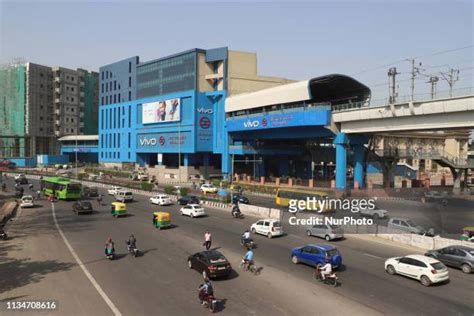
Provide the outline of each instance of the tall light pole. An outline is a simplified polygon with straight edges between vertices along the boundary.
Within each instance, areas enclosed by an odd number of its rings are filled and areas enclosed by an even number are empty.
[[[181,119],[179,120],[178,129],[178,180],[180,184],[181,182]]]
[[[78,179],[78,138],[77,131],[76,129],[75,142],[75,167],[76,179]]]

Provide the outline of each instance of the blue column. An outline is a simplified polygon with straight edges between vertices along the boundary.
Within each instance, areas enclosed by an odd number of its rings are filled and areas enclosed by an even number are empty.
[[[228,133],[225,133],[223,145],[223,150],[221,160],[221,169],[224,179],[227,180],[229,179],[229,174],[231,171],[231,156],[229,153],[229,147],[232,142]]]
[[[354,146],[354,181],[358,181],[360,189],[365,187],[364,178],[364,148],[362,144],[358,144]]]
[[[183,166],[187,167],[188,165],[189,167],[189,154],[185,153],[187,154],[183,154]]]
[[[209,153],[204,153],[203,156],[203,160],[204,174],[204,178],[207,179],[208,177],[208,169],[210,158]]]
[[[336,148],[336,189],[346,189],[346,183],[347,161],[347,147],[348,141],[347,136],[343,133],[339,133],[335,138],[333,142]]]

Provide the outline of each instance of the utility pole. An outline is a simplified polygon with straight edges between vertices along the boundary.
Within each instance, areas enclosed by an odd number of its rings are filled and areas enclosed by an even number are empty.
[[[396,103],[396,99],[398,95],[396,91],[396,75],[400,74],[396,71],[396,67],[393,67],[388,70],[389,84],[389,104],[394,104]]]
[[[420,73],[420,70],[424,70],[416,66],[415,65],[415,59],[409,59],[409,62],[410,60],[412,65],[411,76],[411,101],[415,100],[414,99],[414,95],[415,81],[416,75]],[[420,66],[422,65],[421,61],[418,66]]]
[[[431,98],[432,100],[436,98],[437,84],[438,80],[439,82],[439,77],[436,76],[432,76],[428,79],[430,80],[426,83],[430,83],[431,85]]]
[[[450,88],[450,97],[452,97],[452,92],[455,82],[459,80],[459,69],[455,69],[451,68],[447,73],[443,73],[443,72],[440,73],[443,78],[443,79],[447,81]]]

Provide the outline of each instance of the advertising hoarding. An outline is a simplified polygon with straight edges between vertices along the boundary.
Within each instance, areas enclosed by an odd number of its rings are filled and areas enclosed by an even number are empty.
[[[172,99],[159,101],[147,103],[142,103],[142,123],[147,124],[180,121],[180,99],[178,98]]]

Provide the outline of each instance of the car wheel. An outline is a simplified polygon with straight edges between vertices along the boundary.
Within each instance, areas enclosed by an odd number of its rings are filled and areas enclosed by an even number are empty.
[[[294,264],[298,264],[299,262],[299,260],[297,256],[292,256],[292,261]]]
[[[421,275],[420,281],[422,285],[427,286],[431,285],[431,281],[427,276],[423,275],[422,277]]]
[[[191,260],[188,260],[188,268],[191,269],[193,268]]]
[[[308,231],[306,233],[308,237],[311,237],[312,235],[310,230],[306,230]]]
[[[379,215],[378,214],[374,214],[373,218],[376,220],[380,219],[379,218]]]
[[[470,266],[467,264],[463,264],[462,263],[461,268],[463,272],[468,274],[472,272],[472,270],[471,266]]]
[[[255,228],[252,228],[251,230],[252,234],[255,234],[256,232]]]
[[[331,239],[329,235],[326,235],[325,238],[326,241],[331,241]]]
[[[205,269],[202,271],[202,275],[204,279],[208,278],[208,274],[206,270]]]
[[[194,218],[194,213],[190,213],[190,217],[193,218]]]
[[[396,274],[396,270],[395,269],[392,265],[388,265],[386,270],[388,274],[392,275]]]
[[[270,240],[272,237],[273,237],[271,233],[268,233],[267,236]]]

